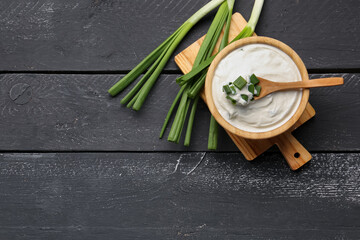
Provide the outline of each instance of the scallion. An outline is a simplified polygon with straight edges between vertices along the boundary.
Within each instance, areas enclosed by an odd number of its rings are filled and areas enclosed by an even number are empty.
[[[248,100],[248,95],[242,94],[241,93],[241,98],[247,102]]]
[[[208,144],[208,149],[211,150],[215,150],[217,149],[218,139],[218,124],[213,116],[211,115],[209,131]]]
[[[256,85],[255,87],[256,93],[253,95],[258,96],[259,96],[259,95],[261,91],[261,86],[260,85]]]
[[[191,130],[193,125],[196,107],[200,92],[204,84],[207,72],[207,68],[213,60],[215,56],[211,56],[214,48],[225,22],[226,24],[223,38],[220,44],[219,52],[228,44],[228,34],[230,27],[234,0],[226,0],[227,8],[225,8],[223,3],[219,9],[199,51],[191,71],[176,80],[185,89],[182,95],[168,138],[169,141],[178,142],[184,125],[191,99],[195,99],[190,115],[185,138],[185,146],[190,143]],[[254,32],[264,1],[265,0],[255,0],[255,2],[249,22],[241,32],[230,42],[233,42],[239,39],[251,36]],[[209,130],[208,149],[216,149],[217,144],[218,124],[212,116]],[[161,136],[162,136],[175,105],[179,98],[179,93],[170,109],[162,129]],[[236,93],[234,85],[229,86],[232,94]],[[228,93],[227,94],[233,104],[236,104],[236,100],[230,97]],[[229,89],[224,90],[226,93]]]
[[[121,102],[121,103],[125,104],[130,101],[131,105],[134,110],[139,110],[143,104],[151,89],[152,88],[165,65],[180,42],[194,25],[207,14],[222,3],[225,1],[223,0],[212,0],[199,10],[184,23],[168,38],[153,51],[132,70],[112,87],[108,91],[113,97],[122,91],[142,74],[148,67],[152,66],[134,88]]]
[[[195,117],[195,114],[199,99],[199,96],[194,100],[190,114],[188,123],[187,128],[187,129],[184,142],[184,146],[189,146],[190,144],[192,129]]]
[[[232,91],[229,85],[224,85],[223,88],[224,92],[228,95],[232,93]]]
[[[264,1],[265,0],[255,0],[254,6],[249,21],[245,27],[243,29],[231,42],[231,43],[240,39],[252,36],[255,30],[262,8]],[[195,76],[208,67],[211,63],[212,62],[207,62],[207,66],[204,65],[198,66],[193,67],[191,71],[188,73],[182,76],[181,79],[187,79],[187,81],[191,81],[191,76],[193,77]]]
[[[240,90],[244,89],[243,88],[247,83],[247,81],[241,76],[240,76],[232,83]]]
[[[209,59],[215,47],[223,26],[224,26],[228,12],[227,2],[224,2],[219,8],[216,15],[200,48],[196,58],[194,62],[194,66],[198,66]],[[181,99],[176,112],[168,138],[168,140],[174,142],[178,142],[180,138],[182,130],[184,126],[189,104],[192,98],[193,98],[190,94],[192,83],[188,82],[182,85],[186,88],[182,94]],[[196,106],[198,103],[197,97],[195,95],[195,99],[189,119],[185,139],[185,145],[189,145],[193,123],[193,120],[195,116]],[[161,134],[162,135],[168,123],[167,119],[169,119],[171,115],[173,110],[173,104],[169,111],[166,119],[163,126]]]
[[[253,95],[254,93],[255,86],[252,84],[251,83],[248,87],[248,91],[252,93]]]
[[[250,77],[250,82],[254,85],[258,84],[260,82],[258,78],[257,78],[255,74],[252,74]]]
[[[208,141],[208,149],[211,150],[215,150],[217,149],[218,137],[218,128],[219,128],[218,124],[213,115],[211,115],[209,130]],[[228,8],[229,10],[224,33],[222,40],[219,47],[219,52],[228,45],[229,38],[229,32],[231,23],[233,8],[234,4],[234,0],[228,0]],[[234,86],[230,86],[230,88],[233,94],[237,93]],[[205,69],[204,72],[208,72]]]

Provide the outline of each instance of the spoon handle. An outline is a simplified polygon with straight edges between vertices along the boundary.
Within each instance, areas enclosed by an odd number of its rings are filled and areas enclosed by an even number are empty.
[[[278,82],[278,87],[282,89],[280,90],[285,90],[301,88],[310,88],[319,87],[332,86],[341,85],[344,83],[344,79],[341,77],[334,77],[332,78],[326,78],[314,79],[306,81],[297,82],[279,83]]]

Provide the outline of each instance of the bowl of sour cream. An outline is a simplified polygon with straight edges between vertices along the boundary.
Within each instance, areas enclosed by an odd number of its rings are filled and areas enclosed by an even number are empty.
[[[305,81],[309,80],[307,69],[302,61],[295,51],[285,44],[277,40],[266,37],[249,37],[230,44],[219,53],[215,58],[209,68],[205,84],[205,94],[207,103],[210,111],[219,124],[228,131],[239,136],[249,139],[264,139],[276,136],[286,131],[297,122],[304,111],[309,97],[309,90],[307,89],[278,92],[273,93],[259,100],[251,101],[251,96],[245,100],[240,98],[230,101],[228,95],[224,90],[224,86],[232,83],[241,76],[249,84],[251,84],[251,76],[254,75],[276,82],[282,82]],[[242,96],[247,93],[244,93],[237,96]]]

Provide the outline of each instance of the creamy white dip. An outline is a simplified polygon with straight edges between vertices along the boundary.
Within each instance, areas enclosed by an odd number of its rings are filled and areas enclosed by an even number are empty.
[[[272,130],[278,128],[290,119],[296,111],[300,103],[302,95],[301,90],[279,92],[273,93],[259,100],[252,101],[246,105],[239,104],[234,105],[226,98],[226,94],[223,90],[222,86],[234,81],[240,76],[245,78],[249,82],[249,78],[253,73],[257,76],[276,82],[286,82],[301,81],[301,75],[296,65],[288,55],[279,49],[265,44],[250,44],[239,48],[231,52],[221,60],[216,68],[212,84],[212,92],[215,105],[222,117],[232,125],[242,130],[253,132],[263,132]],[[245,86],[245,90],[240,91],[247,91]]]

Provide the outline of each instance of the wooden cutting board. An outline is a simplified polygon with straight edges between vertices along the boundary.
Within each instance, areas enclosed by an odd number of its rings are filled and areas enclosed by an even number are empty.
[[[304,112],[296,124],[286,132],[276,137],[262,140],[256,140],[246,139],[227,132],[230,137],[245,157],[249,161],[254,159],[275,144],[277,145],[285,158],[291,169],[294,170],[298,169],[311,159],[311,154],[292,136],[291,132],[303,124],[315,115],[315,109],[308,103]],[[190,72],[197,54],[205,36],[203,36],[180,53],[174,57],[176,63],[184,74]],[[234,13],[232,19],[229,35],[230,40],[236,37],[240,31],[244,28],[247,23],[240,13]],[[219,40],[215,48],[214,53],[218,52],[220,41]],[[201,98],[206,102],[204,94],[202,92]]]

